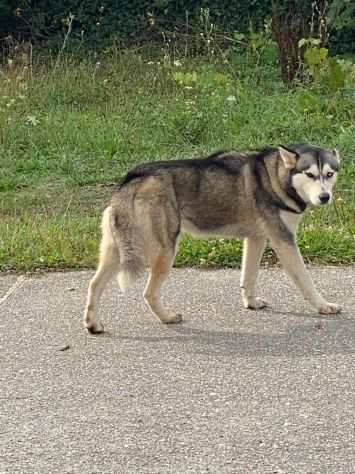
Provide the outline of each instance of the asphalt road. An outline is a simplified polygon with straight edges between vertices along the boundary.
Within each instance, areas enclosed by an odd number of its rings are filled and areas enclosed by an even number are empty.
[[[295,292],[282,271],[276,268],[262,270],[259,279],[260,295],[272,303],[272,308],[255,312],[243,309],[238,288],[239,270],[202,271],[189,269],[174,270],[165,288],[165,300],[184,315],[184,324],[164,327],[149,314],[141,298],[142,281],[123,295],[113,282],[103,296],[101,310],[107,333],[97,336],[88,335],[80,325],[87,287],[92,272],[54,273],[41,276],[0,276],[0,473],[172,473],[176,474],[199,473],[311,473],[355,473],[355,268],[313,268],[312,274],[317,286],[329,300],[344,304],[344,313],[333,316],[320,316]]]

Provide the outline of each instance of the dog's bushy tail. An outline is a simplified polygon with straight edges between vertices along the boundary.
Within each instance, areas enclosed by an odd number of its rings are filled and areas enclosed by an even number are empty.
[[[145,267],[144,260],[144,251],[143,238],[138,231],[130,221],[129,217],[123,215],[119,216],[115,215],[111,221],[111,225],[113,236],[119,251],[120,258],[119,271],[117,277],[118,283],[122,291],[124,291],[143,275]]]
[[[124,291],[143,275],[144,269],[144,262],[139,256],[135,255],[125,255],[124,259],[121,260],[120,265],[120,269],[117,278],[118,283],[122,291]]]

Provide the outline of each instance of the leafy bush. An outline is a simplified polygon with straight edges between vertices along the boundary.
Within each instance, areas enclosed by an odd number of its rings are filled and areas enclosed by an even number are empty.
[[[334,57],[330,57],[328,49],[320,45],[320,40],[315,38],[303,39],[299,41],[299,48],[306,47],[304,54],[305,68],[304,74],[308,74],[316,87],[320,87],[325,89],[329,92],[334,93],[341,91],[346,93],[348,91],[353,93],[355,84],[355,65],[349,60],[341,59]]]
[[[330,41],[331,48],[333,53],[350,52],[354,53],[355,49],[355,3],[347,0],[333,0],[330,4],[328,15],[329,22],[332,26]]]
[[[61,0],[57,2],[52,2],[48,0],[0,0],[0,12],[7,16],[2,26],[9,25],[9,33],[16,31],[25,36],[40,39],[54,37],[63,33],[67,25],[67,19],[70,14],[74,15],[73,34],[79,39],[83,37],[89,40],[93,44],[114,38],[119,39],[126,38],[137,39],[143,36],[153,37],[161,31],[170,30],[178,30],[190,32],[190,28],[198,21],[201,9],[210,11],[210,20],[223,29],[230,30],[247,31],[252,23],[256,29],[262,26],[265,18],[269,13],[268,0],[253,1],[240,0],[233,2],[213,0],[206,0],[177,2],[172,0],[157,0],[153,1],[143,0]],[[24,21],[11,25],[7,22],[11,18]]]
[[[92,49],[100,49],[115,43],[139,43],[155,40],[162,42],[163,36],[185,44],[199,53],[206,53],[209,36],[214,35],[222,46],[226,39],[236,41],[247,33],[252,39],[249,45],[259,47],[257,34],[262,31],[272,15],[271,2],[267,0],[236,0],[232,2],[225,0],[187,0],[183,1],[163,0],[59,0],[55,2],[47,0],[0,0],[0,44],[6,54],[8,48],[2,40],[10,34],[18,40],[28,40],[42,42],[47,46],[60,48],[70,23],[70,45],[84,44]],[[330,37],[331,53],[350,52],[355,50],[355,4],[346,0],[334,0],[329,2],[327,13]],[[295,5],[300,5],[306,23],[313,22],[310,4],[307,0],[292,0]],[[291,2],[279,2],[284,8]]]

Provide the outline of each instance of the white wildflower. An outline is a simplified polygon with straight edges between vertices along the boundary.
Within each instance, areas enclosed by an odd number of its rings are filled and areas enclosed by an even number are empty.
[[[9,108],[10,107],[15,103],[15,99],[13,98],[12,97],[9,101],[9,102],[6,103],[6,106]]]
[[[37,126],[40,122],[40,121],[37,117],[33,115],[30,115],[26,117],[26,123],[33,126]]]

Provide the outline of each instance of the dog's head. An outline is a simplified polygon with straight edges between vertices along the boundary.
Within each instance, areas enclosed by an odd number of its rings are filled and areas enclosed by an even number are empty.
[[[299,196],[307,203],[311,203],[315,205],[320,205],[330,203],[332,199],[332,189],[336,181],[339,164],[339,155],[337,149],[328,149],[308,144],[301,144],[297,145],[291,145],[285,146],[281,145],[277,148],[284,165],[289,173],[289,183],[296,191]]]

